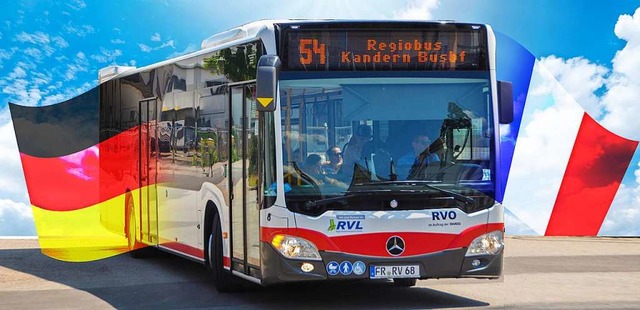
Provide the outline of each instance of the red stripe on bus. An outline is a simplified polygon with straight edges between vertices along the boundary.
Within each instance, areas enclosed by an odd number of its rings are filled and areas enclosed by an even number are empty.
[[[159,245],[176,251],[182,253],[190,255],[199,258],[204,259],[204,251],[201,249],[190,246],[182,243],[174,242],[166,242]]]
[[[139,182],[138,178],[139,170],[138,158],[139,154],[139,135],[137,127],[121,133],[99,144],[73,154],[51,158],[40,158],[21,153],[21,158],[26,183],[30,198],[32,204],[44,209],[54,211],[67,211],[81,209],[110,199],[125,193],[127,189],[132,190],[139,188]],[[151,183],[142,185],[150,185],[159,181],[149,179]],[[143,154],[149,150],[144,149]]]
[[[637,141],[629,140],[616,135],[606,129],[585,113],[558,193],[545,235],[550,236],[596,236],[599,231],[638,145]],[[539,160],[545,160],[543,155]]]
[[[270,243],[273,237],[277,234],[284,234],[301,237],[312,242],[317,246],[319,250],[334,251],[352,254],[372,256],[382,256],[387,257],[391,256],[386,249],[386,241],[392,236],[400,236],[405,242],[405,251],[399,256],[409,256],[427,254],[457,248],[468,247],[473,240],[481,235],[491,231],[504,230],[504,223],[490,223],[470,227],[458,234],[415,232],[391,232],[369,233],[330,237],[320,232],[301,228],[295,229],[286,229],[262,227],[262,241]]]
[[[230,257],[226,256],[223,256],[223,266],[228,267],[232,266],[231,265],[231,262]]]

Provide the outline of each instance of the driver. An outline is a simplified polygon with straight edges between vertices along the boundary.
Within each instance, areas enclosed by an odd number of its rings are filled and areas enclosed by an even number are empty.
[[[348,175],[353,174],[354,164],[360,160],[362,156],[364,145],[371,140],[372,136],[372,131],[371,127],[365,124],[360,124],[357,128],[354,135],[351,138],[348,143],[344,146],[343,151],[343,164],[340,173]]]
[[[403,180],[407,179],[412,166],[419,165],[423,164],[426,165],[430,163],[440,161],[440,159],[436,153],[430,153],[424,158],[422,163],[419,160],[419,155],[428,148],[431,143],[431,141],[427,135],[423,134],[417,134],[412,141],[412,151],[408,152],[398,159],[397,168],[399,179]]]

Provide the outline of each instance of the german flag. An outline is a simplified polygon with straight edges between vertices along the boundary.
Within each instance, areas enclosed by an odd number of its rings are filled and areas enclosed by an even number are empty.
[[[146,139],[146,126],[138,124],[127,129],[109,133],[101,125],[101,110],[99,98],[99,86],[77,97],[55,105],[42,107],[28,107],[9,104],[41,249],[44,254],[65,261],[90,261],[123,253],[129,250],[127,235],[129,210],[147,194],[149,179],[144,184],[138,176],[141,170],[140,153],[148,151],[139,144]]]

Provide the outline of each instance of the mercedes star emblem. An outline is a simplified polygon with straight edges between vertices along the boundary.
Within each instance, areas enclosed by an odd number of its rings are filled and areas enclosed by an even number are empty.
[[[405,243],[403,239],[401,237],[397,236],[392,236],[387,240],[386,244],[386,248],[388,253],[393,256],[398,256],[402,254],[404,252],[405,248]]]

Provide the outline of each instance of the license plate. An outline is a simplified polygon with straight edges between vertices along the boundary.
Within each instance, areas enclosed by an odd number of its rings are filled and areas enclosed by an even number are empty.
[[[420,278],[420,272],[419,265],[411,265],[389,266],[378,266],[370,265],[370,279],[391,278]]]

